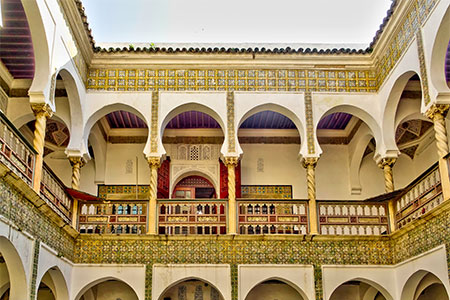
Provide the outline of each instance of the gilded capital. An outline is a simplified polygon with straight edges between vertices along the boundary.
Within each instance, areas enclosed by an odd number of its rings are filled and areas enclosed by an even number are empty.
[[[387,166],[391,167],[392,168],[395,163],[397,158],[391,157],[387,157],[389,158],[382,158],[378,163],[379,168],[383,169]]]
[[[83,157],[77,156],[70,156],[72,157],[68,157],[68,158],[70,162],[72,167],[77,166],[80,168],[84,166],[85,165],[85,161]]]
[[[147,160],[150,167],[155,167],[159,168],[161,164],[161,157],[157,157],[153,156],[151,157],[147,157]]]
[[[442,117],[443,119],[446,115],[450,107],[450,105],[448,104],[433,104],[425,113],[425,115],[429,118],[434,121],[437,117]]]
[[[53,114],[53,112],[49,105],[45,103],[32,103],[31,105],[31,109],[32,109],[34,114],[36,117],[40,116],[44,116],[47,118],[51,118]]]
[[[315,168],[319,159],[319,157],[304,157],[301,162],[303,167],[306,168],[311,167]]]
[[[226,166],[230,166],[230,165],[235,167],[237,166],[239,161],[239,157],[233,156],[227,156],[229,157],[224,157],[223,161]]]

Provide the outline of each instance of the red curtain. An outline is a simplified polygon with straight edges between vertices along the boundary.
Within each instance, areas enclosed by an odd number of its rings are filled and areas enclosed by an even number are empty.
[[[170,159],[165,159],[158,170],[158,180],[157,193],[157,197],[165,199],[169,198],[169,193],[170,193],[169,189],[170,181]]]

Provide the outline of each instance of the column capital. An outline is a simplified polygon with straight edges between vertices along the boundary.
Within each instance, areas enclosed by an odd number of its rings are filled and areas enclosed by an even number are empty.
[[[51,118],[53,115],[53,111],[48,104],[44,103],[31,103],[31,108],[35,116],[37,117],[41,115],[45,116],[47,118]]]
[[[147,157],[147,160],[150,167],[155,167],[159,168],[161,164],[161,157],[157,156],[159,157],[153,156],[149,156],[151,157]]]
[[[302,165],[305,169],[309,167],[311,167],[315,168],[319,159],[319,157],[303,157],[301,161]]]
[[[72,167],[78,165],[79,167],[80,168],[84,166],[86,162],[84,158],[79,156],[69,156],[68,158]]]
[[[381,158],[378,163],[378,167],[382,169],[383,169],[387,166],[391,167],[392,168],[395,163],[397,159],[398,158],[392,157],[384,157],[386,158]]]
[[[448,104],[433,104],[425,113],[425,115],[429,118],[434,121],[436,118],[443,117],[441,118],[445,117],[450,107],[450,105]]]
[[[238,165],[239,161],[239,157],[235,156],[225,156],[227,157],[223,157],[223,161],[226,166],[231,166],[229,165],[236,167]]]

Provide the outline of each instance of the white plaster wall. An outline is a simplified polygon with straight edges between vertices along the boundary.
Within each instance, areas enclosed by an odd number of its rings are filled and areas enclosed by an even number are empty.
[[[38,265],[36,281],[36,289],[38,289],[40,283],[44,275],[52,268],[57,268],[61,272],[62,278],[52,278],[54,284],[56,289],[55,293],[58,300],[70,300],[68,298],[71,282],[72,268],[73,264],[66,259],[57,257],[57,252],[45,244],[41,243],[40,248]]]
[[[364,199],[382,194],[384,193],[384,177],[383,172],[377,165],[373,158],[373,153],[365,156],[361,162],[360,173],[360,181],[362,189],[360,197]]]
[[[23,268],[23,272],[25,273],[25,277],[28,285],[31,279],[32,266],[33,258],[34,246],[34,242],[31,237],[23,232],[20,232],[13,228],[9,227],[2,216],[0,216],[0,236],[4,237],[10,241],[14,247],[20,257]],[[16,270],[17,272],[21,272],[21,270]]]
[[[158,299],[169,288],[183,281],[190,279],[196,279],[204,281],[214,286],[221,295],[224,300],[231,300],[231,273],[229,265],[222,265],[192,264],[180,265],[170,264],[166,265],[158,264],[153,265],[152,284],[152,299]]]
[[[271,300],[275,299],[292,300],[303,300],[303,296],[302,298],[295,289],[286,284],[276,283],[267,283],[256,286],[253,290],[249,292],[245,300]]]
[[[109,300],[113,299],[130,300],[138,300],[138,299],[132,289],[124,283],[117,281],[112,282],[104,282],[99,284],[96,288],[96,294],[97,296],[95,300]]]
[[[246,185],[292,185],[293,191],[293,198],[298,199],[304,199],[307,197],[306,186],[306,173],[298,158],[300,147],[299,145],[260,144],[241,144],[243,154],[241,164],[241,184]],[[257,172],[257,160],[260,158],[264,159],[264,172]]]
[[[100,265],[92,264],[88,265],[82,264],[74,265],[72,273],[72,284],[71,288],[70,299],[77,300],[89,289],[99,283],[101,283],[111,279],[121,281],[127,284],[136,294],[139,300],[145,300],[145,265],[131,265],[133,264],[121,265],[106,264]]]
[[[144,144],[113,144],[107,143],[107,154],[105,180],[105,184],[136,184],[136,156],[138,159],[138,184],[149,184],[150,172],[148,164],[143,154]],[[133,164],[133,170],[130,174],[126,174],[126,166],[127,160],[131,160]]]
[[[311,300],[315,299],[314,278],[314,273],[313,266],[301,265],[238,265],[238,300],[244,300],[251,290],[260,283],[270,279],[276,279],[281,281],[287,283],[301,294],[304,300]]]

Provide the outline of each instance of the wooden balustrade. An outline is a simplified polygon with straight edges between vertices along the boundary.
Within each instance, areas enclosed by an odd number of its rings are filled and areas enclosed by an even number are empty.
[[[28,142],[11,122],[7,118],[0,110],[0,161],[4,164],[20,178],[30,186],[32,186],[34,171],[35,157],[36,153],[32,145]]]
[[[408,186],[396,202],[396,225],[398,229],[413,221],[440,204],[444,201],[442,191],[441,180],[439,172],[438,164],[435,164],[421,175]]]
[[[240,234],[308,234],[308,214],[306,201],[286,200],[239,200],[237,201],[238,209],[238,226]]]
[[[355,201],[341,202],[324,202],[318,202],[319,229],[320,234],[327,235],[378,235],[389,233],[387,204],[381,203],[353,202]]]
[[[102,234],[146,234],[147,212],[147,201],[112,201],[107,203],[97,202],[87,202],[79,205],[79,220],[78,229],[80,233],[84,233],[91,234],[95,233]]]
[[[158,233],[170,235],[184,235],[188,234],[203,235],[218,235],[227,233],[227,200],[200,199],[202,200],[158,200]]]
[[[44,162],[43,168],[40,193],[45,202],[69,224],[71,223],[72,211],[72,207],[73,201],[69,194],[66,191],[65,186]]]

